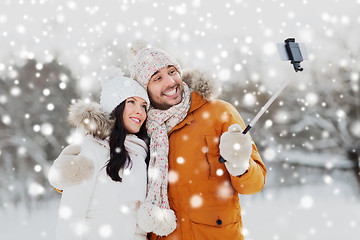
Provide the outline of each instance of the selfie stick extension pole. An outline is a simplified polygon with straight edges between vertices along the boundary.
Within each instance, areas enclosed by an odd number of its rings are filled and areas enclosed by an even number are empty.
[[[283,91],[290,81],[290,79],[288,79],[272,96],[261,109],[257,114],[250,122],[247,126],[242,133],[245,134],[253,127],[258,120],[265,112],[273,102],[280,94]]]
[[[247,126],[242,133],[242,134],[246,134],[255,124],[258,120],[265,112],[273,102],[280,94],[283,91],[290,81],[290,79],[288,79],[272,96],[266,103],[253,119],[250,122]],[[224,163],[227,161],[221,156],[220,155],[219,161],[220,163]]]

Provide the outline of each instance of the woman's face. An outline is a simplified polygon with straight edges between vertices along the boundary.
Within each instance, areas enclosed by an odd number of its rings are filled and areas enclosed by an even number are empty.
[[[123,119],[124,125],[128,133],[138,133],[147,116],[146,111],[147,104],[145,100],[139,97],[130,97],[125,100],[125,105],[123,113]]]

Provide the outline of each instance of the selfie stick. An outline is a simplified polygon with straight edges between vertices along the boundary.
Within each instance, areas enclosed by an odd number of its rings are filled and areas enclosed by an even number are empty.
[[[282,60],[291,60],[291,64],[293,64],[295,72],[302,71],[304,69],[300,67],[300,63],[304,60],[301,50],[306,54],[306,49],[302,46],[297,43],[296,43],[294,38],[289,38],[284,41],[286,43],[284,44],[278,44],[278,49]],[[253,127],[258,120],[265,112],[273,102],[280,94],[283,91],[290,81],[290,79],[288,79],[272,96],[266,103],[253,119],[250,122],[247,126],[242,133],[245,134]],[[226,160],[220,156],[219,161],[220,163],[224,163]],[[284,55],[284,51],[285,49],[285,53]]]
[[[269,107],[273,102],[285,88],[288,84],[290,81],[290,79],[288,79],[272,96],[261,109],[257,114],[250,122],[242,133],[245,134],[253,127],[258,120],[264,113]]]

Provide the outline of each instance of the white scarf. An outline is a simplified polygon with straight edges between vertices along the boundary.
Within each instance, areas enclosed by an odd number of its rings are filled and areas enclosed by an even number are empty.
[[[170,209],[167,192],[168,180],[168,158],[169,146],[168,133],[179,123],[186,117],[191,103],[191,92],[187,85],[183,83],[184,92],[180,103],[166,110],[150,109],[147,116],[147,131],[150,138],[150,159],[148,171],[148,179],[147,196],[144,204],[141,204],[138,215],[138,224],[145,232],[153,232],[160,236],[167,236],[175,230],[176,226],[176,217],[172,209]]]

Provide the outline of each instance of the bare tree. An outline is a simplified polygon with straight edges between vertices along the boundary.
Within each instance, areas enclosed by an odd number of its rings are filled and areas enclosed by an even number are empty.
[[[23,66],[17,66],[9,67],[8,75],[0,79],[0,112],[1,116],[0,129],[1,136],[0,143],[0,201],[1,205],[24,202],[29,206],[39,200],[49,197],[54,193],[47,180],[46,168],[49,164],[48,160],[53,160],[61,150],[62,146],[66,145],[66,138],[69,134],[70,129],[66,123],[67,107],[76,96],[75,89],[75,82],[69,70],[55,61],[47,64],[41,64],[31,60]]]

